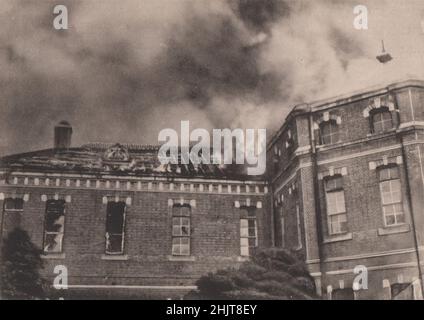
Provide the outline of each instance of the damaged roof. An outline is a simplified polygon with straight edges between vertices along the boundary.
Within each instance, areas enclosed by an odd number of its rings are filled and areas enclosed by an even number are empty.
[[[61,149],[49,149],[13,155],[0,158],[0,169],[13,171],[66,173],[70,173],[99,175],[158,176],[181,178],[201,178],[247,180],[262,180],[263,176],[255,176],[247,175],[246,167],[242,165],[192,164],[160,164],[158,157],[159,146],[143,145],[92,143],[73,148]]]

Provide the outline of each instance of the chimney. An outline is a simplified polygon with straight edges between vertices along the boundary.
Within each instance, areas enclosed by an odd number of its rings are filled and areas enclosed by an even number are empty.
[[[61,121],[55,126],[54,131],[54,148],[57,149],[63,149],[70,148],[71,144],[72,130],[72,126],[66,121]]]

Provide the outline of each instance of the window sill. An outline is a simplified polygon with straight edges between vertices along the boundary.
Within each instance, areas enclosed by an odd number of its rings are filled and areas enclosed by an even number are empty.
[[[238,256],[237,259],[238,262],[245,262],[250,260],[250,257],[248,256]]]
[[[352,233],[345,233],[347,234],[336,235],[330,236],[325,239],[324,239],[323,243],[330,243],[343,241],[352,240],[353,236]]]
[[[113,255],[103,254],[101,257],[102,260],[120,261],[124,261],[129,260],[129,259],[128,255]]]
[[[65,253],[45,253],[41,255],[41,258],[44,259],[65,259],[66,257]]]
[[[401,224],[403,225],[390,226],[378,229],[378,235],[381,236],[388,235],[392,234],[405,233],[410,231],[410,225],[408,224]]]
[[[192,256],[178,256],[171,255],[167,256],[168,260],[171,261],[196,261],[196,257]]]
[[[326,150],[327,148],[331,148],[343,145],[346,142],[341,141],[337,141],[337,142],[322,144],[315,145],[317,146],[315,147],[319,150]]]
[[[382,136],[387,135],[385,134],[396,132],[396,128],[393,128],[386,130],[382,132],[378,132],[370,133],[367,134],[367,138]]]

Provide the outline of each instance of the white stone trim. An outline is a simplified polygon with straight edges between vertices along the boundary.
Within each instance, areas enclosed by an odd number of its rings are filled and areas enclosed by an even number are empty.
[[[388,256],[392,255],[405,254],[414,253],[416,249],[412,248],[407,248],[409,249],[394,250],[390,251],[378,252],[370,254],[364,254],[345,256],[328,258],[323,261],[326,262],[334,262],[352,260],[357,260],[370,258],[374,258]]]
[[[132,203],[132,199],[131,197],[116,195],[106,195],[102,197],[102,204],[106,205],[109,202],[123,202],[128,206],[130,206]]]
[[[66,202],[66,203],[70,203],[72,199],[71,195],[67,195],[59,193],[55,193],[53,194],[42,194],[41,197],[40,196],[42,202],[45,202],[49,200],[62,200]]]
[[[25,194],[13,192],[1,192],[0,195],[0,201],[3,201],[8,198],[17,199],[21,199],[25,202],[28,202],[30,197],[30,194],[28,193],[23,193]]]
[[[382,283],[382,287],[385,288],[389,288],[391,287],[389,279],[383,279]]]
[[[413,290],[414,300],[423,300],[423,298],[421,286],[421,282],[418,278],[414,278],[412,284]]]
[[[386,166],[390,164],[394,164],[399,165],[403,164],[403,160],[402,156],[397,156],[387,157],[387,155],[384,155],[381,159],[372,161],[369,162],[369,170],[375,170],[380,166]]]
[[[385,107],[386,107],[390,110],[388,111],[393,111],[397,108],[395,108],[394,98],[391,94],[387,94],[387,95],[375,97],[372,99],[370,99],[370,101],[368,105],[363,111],[363,116],[364,118],[368,118],[371,111],[371,110],[378,109]]]
[[[373,266],[367,267],[368,271],[385,270],[393,269],[412,268],[416,268],[418,263],[414,262],[409,262],[407,263],[402,263],[383,265]],[[328,275],[334,275],[349,274],[353,274],[353,269],[339,269],[341,270],[326,271],[325,273]]]
[[[332,300],[332,293],[333,289],[331,285],[328,285],[326,289],[327,293],[327,298],[328,300]]]
[[[172,207],[175,205],[173,204],[186,205],[190,205],[190,207],[195,208],[197,203],[195,199],[174,198],[169,198],[171,199],[168,199],[168,207]]]
[[[157,183],[151,181],[144,184],[140,181],[132,183],[133,179],[126,180],[123,178],[119,180],[115,179],[88,179],[84,180],[67,177],[59,178],[54,178],[55,174],[50,175],[54,177],[30,177],[36,175],[13,173],[12,178],[13,184],[20,186],[39,187],[43,187],[52,185],[53,188],[68,189],[80,189],[90,188],[114,190],[141,191],[146,191],[146,185],[148,191],[155,192],[167,192],[172,191],[176,193],[196,193],[205,191],[205,184],[200,184],[197,190],[194,183],[178,183],[166,181],[161,181]],[[229,183],[220,181],[222,182],[214,184],[210,183],[206,184],[208,189],[207,192],[217,194],[226,193],[231,194],[236,192],[239,194],[264,194],[268,193],[268,187],[260,181],[256,183],[252,182],[245,182],[238,184]],[[5,181],[0,181],[0,183],[7,186]],[[259,189],[262,185],[263,190]],[[217,186],[216,190],[213,185]],[[236,189],[232,189],[234,185]],[[63,184],[60,183],[63,179]]]
[[[332,177],[336,175],[346,176],[348,174],[348,170],[347,167],[334,168],[332,165],[331,167],[327,168],[329,169],[318,173],[318,180],[322,180],[327,177]]]

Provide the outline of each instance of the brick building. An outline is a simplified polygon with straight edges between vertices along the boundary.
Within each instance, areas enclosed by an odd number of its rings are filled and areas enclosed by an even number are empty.
[[[332,99],[296,106],[289,115],[281,128],[268,144],[267,165],[274,215],[274,241],[275,245],[302,251],[321,294],[329,299],[348,298],[365,299],[420,298],[422,294],[419,280],[422,274],[424,241],[424,219],[423,208],[424,196],[423,152],[424,124],[424,82],[409,80]],[[352,290],[354,278],[363,272],[354,273],[355,267],[364,265],[368,272],[368,290]]]
[[[43,276],[53,279],[55,265],[67,266],[70,289],[83,293],[87,290],[96,289],[96,294],[116,296],[180,297],[189,291],[200,276],[216,269],[236,265],[245,260],[254,246],[271,246],[271,239],[267,228],[270,224],[268,190],[265,181],[250,179],[236,168],[213,165],[161,165],[158,160],[158,147],[151,146],[90,144],[75,148],[70,147],[72,128],[65,121],[55,127],[55,148],[2,158],[2,169],[0,197],[3,210],[2,232],[4,238],[10,230],[19,225],[29,233],[34,243],[44,250],[45,267]]]
[[[424,235],[423,195],[424,191],[424,173],[422,156],[424,137],[424,81],[408,80],[328,100],[296,106],[287,117],[283,125],[267,144],[267,176],[254,179],[237,166],[194,165],[160,165],[157,159],[158,148],[153,146],[90,144],[70,148],[72,129],[68,123],[62,121],[55,129],[55,148],[5,157],[1,160],[0,199],[3,208],[1,233],[3,237],[18,224],[27,231],[35,243],[44,249],[46,265],[43,274],[53,278],[55,265],[64,265],[68,268],[70,288],[76,290],[101,290],[130,294],[140,291],[167,296],[180,296],[192,287],[195,280],[201,275],[221,267],[234,266],[245,260],[255,247],[283,247],[301,252],[316,282],[318,292],[328,299],[348,298],[365,299],[420,298],[423,261]],[[354,269],[361,265],[367,268],[368,290],[353,290]]]

